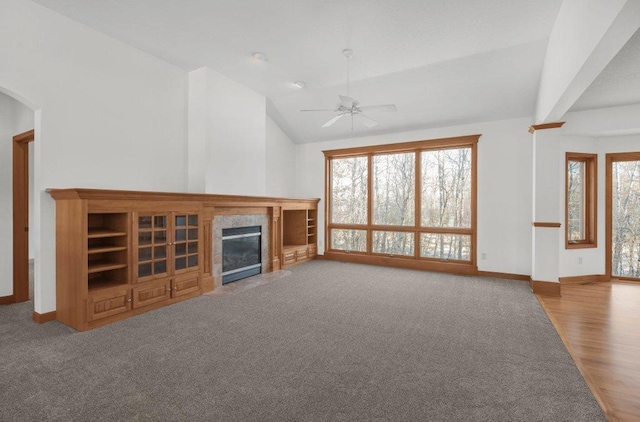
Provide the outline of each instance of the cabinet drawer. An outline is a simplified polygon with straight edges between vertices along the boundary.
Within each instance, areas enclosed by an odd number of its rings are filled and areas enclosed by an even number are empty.
[[[187,275],[173,279],[171,286],[171,297],[177,297],[189,294],[200,290],[199,276],[196,274],[194,275]]]
[[[317,248],[316,244],[312,244],[308,246],[308,254],[309,258],[312,258],[316,256],[317,254]]]
[[[307,246],[306,246],[296,249],[296,260],[300,260],[307,259],[308,257],[308,250]]]
[[[137,308],[168,300],[170,296],[170,279],[162,279],[164,280],[153,281],[133,289],[133,307]]]
[[[286,264],[294,263],[296,260],[296,251],[294,250],[287,250],[283,252],[283,263]]]
[[[87,301],[87,319],[89,322],[126,312],[130,309],[130,301],[131,303],[129,289],[121,289],[90,296]]]

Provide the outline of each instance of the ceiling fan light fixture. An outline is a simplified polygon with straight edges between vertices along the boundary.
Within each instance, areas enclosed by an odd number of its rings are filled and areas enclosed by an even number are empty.
[[[306,84],[304,81],[296,81],[292,84],[298,88],[302,89],[303,88],[307,85]]]
[[[266,56],[264,53],[260,52],[253,52],[252,55],[252,60],[257,63],[265,62],[266,60]]]
[[[351,116],[351,130],[353,130],[353,122],[355,118],[366,127],[371,128],[378,124],[376,121],[363,114],[363,110],[375,110],[396,112],[398,108],[393,104],[374,105],[366,106],[361,106],[359,101],[350,96],[350,81],[349,60],[353,54],[352,49],[345,49],[341,52],[347,60],[347,78],[346,82],[347,91],[347,95],[339,95],[340,102],[335,109],[306,109],[300,111],[307,112],[321,112],[332,111],[337,114],[321,126],[324,128],[329,127],[344,116]]]

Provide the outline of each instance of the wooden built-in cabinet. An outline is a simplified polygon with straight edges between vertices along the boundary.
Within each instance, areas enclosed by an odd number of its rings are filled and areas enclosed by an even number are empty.
[[[144,311],[146,307],[156,307],[201,294],[199,258],[201,217],[197,209],[185,211],[148,212],[144,211],[110,212],[87,212],[86,217],[86,285],[79,280],[76,292],[68,291],[70,286],[63,282],[60,287],[60,296],[76,296],[75,300],[66,302],[67,308],[58,312],[62,321],[80,330],[92,328],[121,318],[121,314],[135,314]],[[83,218],[69,222],[70,215],[58,215],[58,228],[68,229],[70,225],[83,225]],[[65,260],[71,259],[63,250],[59,254]],[[64,267],[58,269],[58,274],[64,274],[68,271]],[[86,296],[86,307],[80,303]]]
[[[317,209],[282,209],[282,233],[283,243],[281,260],[283,268],[315,258],[317,254]]]
[[[48,191],[56,201],[56,294],[57,300],[56,319],[81,331],[90,329],[199,295],[213,289],[214,285],[212,268],[213,218],[216,214],[243,214],[244,210],[262,209],[272,220],[269,260],[269,272],[316,257],[316,224],[318,199],[305,200],[217,195],[118,191],[83,189],[52,189]]]

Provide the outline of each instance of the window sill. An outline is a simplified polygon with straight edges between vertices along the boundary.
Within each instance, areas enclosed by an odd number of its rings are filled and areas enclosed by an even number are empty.
[[[573,249],[582,249],[593,248],[597,248],[597,243],[567,243],[564,248],[568,250]]]

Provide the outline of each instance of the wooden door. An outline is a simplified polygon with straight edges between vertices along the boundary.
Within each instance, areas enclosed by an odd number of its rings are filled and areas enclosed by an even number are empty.
[[[34,129],[13,137],[13,301],[17,303],[29,300],[29,182],[29,166],[28,151],[29,143],[34,140]]]

